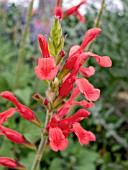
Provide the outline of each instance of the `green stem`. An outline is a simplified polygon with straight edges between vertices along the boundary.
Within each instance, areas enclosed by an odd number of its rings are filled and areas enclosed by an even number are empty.
[[[43,154],[45,147],[47,143],[48,138],[48,134],[46,130],[47,123],[50,121],[52,115],[52,111],[48,111],[47,114],[45,122],[45,126],[43,130],[42,128],[42,133],[43,131],[41,141],[38,149],[36,155],[33,165],[31,170],[38,170],[39,166],[39,164],[43,156]]]
[[[94,27],[100,27],[100,24],[102,16],[105,6],[105,0],[102,0],[101,7],[99,13],[97,17],[96,23],[95,23]],[[89,45],[87,49],[87,51],[90,51],[93,45],[94,41],[92,41]]]
[[[14,80],[13,89],[16,89],[17,88],[19,84],[20,74],[21,73],[24,62],[25,57],[24,56],[25,50],[25,46],[28,33],[30,23],[32,15],[32,12],[34,0],[31,0],[27,13],[27,20],[25,25],[24,28],[22,37],[19,50],[18,55],[18,59],[16,67],[16,71]]]

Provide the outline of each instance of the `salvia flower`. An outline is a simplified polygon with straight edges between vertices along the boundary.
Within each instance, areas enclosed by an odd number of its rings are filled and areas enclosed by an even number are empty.
[[[38,39],[42,53],[42,58],[39,58],[38,61],[38,66],[35,67],[35,72],[37,77],[42,80],[51,80],[56,77],[58,70],[58,66],[56,66],[55,62],[53,57],[51,56],[50,55],[47,42],[43,35],[39,34],[38,37]]]
[[[49,136],[50,146],[53,151],[57,152],[59,150],[63,151],[64,150],[65,150],[68,144],[68,140],[65,138],[67,138],[69,133],[74,132],[76,134],[81,145],[86,144],[87,144],[91,141],[95,141],[95,135],[91,132],[87,131],[82,128],[78,122],[89,116],[90,114],[87,110],[83,109],[81,109],[78,111],[72,116],[66,118],[60,119],[58,113],[53,115],[53,116],[47,127],[48,133],[49,131]]]

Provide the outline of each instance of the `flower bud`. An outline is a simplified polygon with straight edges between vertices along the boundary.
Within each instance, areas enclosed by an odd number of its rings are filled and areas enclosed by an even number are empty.
[[[1,155],[0,160],[0,165],[13,169],[22,170],[27,170],[27,168],[23,165],[19,164],[17,161],[7,157],[2,157]]]

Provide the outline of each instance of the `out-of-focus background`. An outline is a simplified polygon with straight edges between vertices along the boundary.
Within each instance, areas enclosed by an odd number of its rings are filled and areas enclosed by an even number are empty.
[[[112,170],[128,170],[128,0],[106,0],[106,5],[100,25],[102,31],[101,35],[97,38],[92,47],[91,51],[97,54],[110,56],[113,62],[113,66],[110,68],[101,68],[93,60],[89,60],[87,64],[95,66],[96,70],[96,74],[88,80],[97,88],[101,89],[101,97],[95,104],[94,108],[90,110],[91,116],[82,122],[82,126],[86,129],[91,131],[96,135],[97,139],[95,143],[91,143],[82,147],[80,145],[76,139],[75,136],[71,135],[69,141],[69,146],[65,151],[56,153],[47,148],[44,154],[44,158],[41,164],[40,170]],[[0,0],[0,92],[7,90],[13,91],[19,100],[24,104],[31,107],[42,121],[45,119],[45,110],[38,105],[31,97],[32,94],[38,92],[44,94],[47,87],[46,83],[36,79],[34,71],[34,66],[37,65],[37,58],[41,56],[37,40],[37,34],[42,33],[47,39],[53,22],[53,11],[57,1],[51,0],[35,0],[30,26],[24,53],[25,61],[20,79],[19,86],[15,89],[13,89],[13,83],[17,61],[18,51],[22,33],[26,20],[26,16],[29,0]],[[86,17],[86,23],[79,23],[75,15],[73,15],[61,21],[65,38],[65,50],[67,54],[71,46],[80,44],[86,31],[94,26],[98,14],[101,6],[101,0],[87,0],[87,3],[80,8],[80,12]],[[5,139],[4,137],[0,136],[0,156],[7,156],[17,159],[22,163],[28,166],[28,170],[31,167],[35,153],[30,150],[14,144]],[[14,117],[4,124],[8,127],[16,130],[22,133],[31,141],[38,144],[40,137],[40,131],[33,125],[19,117],[18,113]],[[75,4],[79,4],[80,0],[63,0],[63,9],[65,10]],[[12,105],[4,100],[0,99],[0,112],[4,111]],[[7,169],[0,166],[0,170],[7,170]],[[79,108],[75,107],[72,110],[73,112]]]

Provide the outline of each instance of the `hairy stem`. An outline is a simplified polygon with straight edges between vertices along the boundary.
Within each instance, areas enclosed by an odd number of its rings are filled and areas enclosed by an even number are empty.
[[[31,0],[27,13],[27,20],[25,25],[24,28],[22,37],[19,50],[18,55],[18,59],[16,67],[16,71],[14,79],[13,89],[16,89],[17,88],[19,84],[20,74],[21,73],[24,62],[25,56],[24,58],[25,46],[27,37],[30,23],[32,15],[32,12],[34,0]]]
[[[38,170],[39,166],[39,164],[43,156],[44,150],[47,143],[48,138],[48,134],[46,130],[47,123],[50,121],[52,115],[52,111],[48,111],[46,116],[45,125],[45,126],[42,130],[42,136],[41,141],[39,145],[39,147],[37,151],[35,159],[31,170]]]

